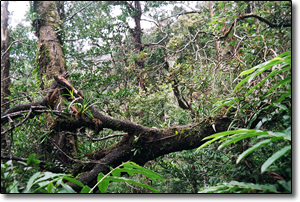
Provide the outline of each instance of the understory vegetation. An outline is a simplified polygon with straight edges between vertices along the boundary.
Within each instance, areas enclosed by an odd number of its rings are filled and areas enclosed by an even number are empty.
[[[67,89],[53,107],[23,109],[18,115],[7,112],[14,107],[37,102],[45,98],[57,76],[62,74],[54,71],[55,64],[51,50],[42,51],[40,30],[47,20],[38,10],[40,4],[31,2],[24,21],[15,26],[8,26],[9,47],[3,48],[1,41],[1,76],[3,72],[5,54],[9,53],[9,75],[1,79],[1,193],[292,193],[291,181],[292,177],[291,136],[292,109],[291,96],[291,15],[292,3],[288,1],[217,1],[199,2],[179,1],[161,2],[101,1],[97,2],[77,1],[59,1],[54,4],[58,16],[53,27],[62,50],[63,66],[69,73],[68,81],[85,95],[77,98],[78,92]],[[126,124],[132,122],[149,129],[146,140],[142,139],[144,134],[134,133],[131,140],[124,139],[131,134]],[[147,145],[156,141],[163,145],[161,150],[165,151],[168,145],[177,141],[180,149],[154,154]],[[102,127],[106,122],[94,115],[96,110],[115,120],[122,120],[125,126]],[[198,144],[189,139],[190,135],[186,130],[201,126],[199,134],[211,130],[210,134],[204,134]],[[93,174],[95,179],[85,183],[82,176]],[[64,121],[75,124],[66,129],[60,124]],[[108,152],[120,149],[120,159]],[[3,83],[9,81],[8,95],[2,88]],[[101,163],[107,170],[94,174]],[[135,147],[127,154],[125,143]],[[41,67],[45,62],[48,69],[42,74]],[[231,121],[220,124],[220,117]],[[167,136],[151,136],[151,132]],[[62,148],[58,143],[65,137]],[[112,162],[107,163],[109,158],[117,158]]]

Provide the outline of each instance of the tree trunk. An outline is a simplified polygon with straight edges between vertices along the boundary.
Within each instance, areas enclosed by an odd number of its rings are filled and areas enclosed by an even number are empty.
[[[62,45],[62,39],[58,37],[63,35],[62,26],[62,22],[58,13],[57,10],[55,1],[33,1],[33,7],[34,11],[38,14],[39,18],[33,20],[33,25],[35,28],[35,33],[38,38],[38,51],[36,59],[39,71],[40,85],[42,90],[46,89],[50,87],[49,82],[53,79],[55,75],[59,75],[66,71],[67,67],[66,67],[64,55]],[[55,144],[66,153],[70,153],[67,146],[68,140],[67,136],[59,131],[58,131],[54,135],[53,133],[51,137]],[[70,161],[65,155],[61,153],[57,153],[56,157],[65,167],[70,167]],[[50,113],[46,115],[47,123],[47,127],[51,126],[53,123],[53,121]],[[45,149],[44,145],[40,145],[41,150]],[[61,7],[64,4],[60,2],[58,3]],[[63,8],[60,7],[59,11],[63,12]],[[52,106],[52,110],[55,105]],[[40,150],[39,153],[43,153]]]
[[[7,50],[9,46],[8,25],[8,1],[4,1],[2,5],[1,6],[1,53],[1,113],[2,113],[8,109],[9,109],[9,104],[4,104],[9,100],[6,98],[9,94],[10,96],[9,86],[10,82],[9,73],[10,66],[9,55],[9,51]]]
[[[44,89],[48,87],[45,83],[50,80],[52,80],[54,75],[59,75],[66,71],[67,68],[65,62],[63,50],[61,44],[59,37],[57,37],[57,33],[62,33],[61,26],[61,22],[57,11],[55,1],[34,1],[34,11],[38,14],[39,18],[38,19],[34,19],[33,24],[35,28],[35,33],[38,38],[38,51],[36,60],[38,65],[41,84],[41,88]]]
[[[9,103],[5,104],[8,100],[6,97],[11,94],[10,93],[9,88],[10,83],[9,72],[10,66],[9,55],[9,51],[7,50],[9,46],[8,27],[8,1],[4,1],[1,5],[1,57],[1,114],[8,109],[9,109]],[[6,150],[8,145],[6,141],[5,135],[1,135],[1,152],[5,152],[2,154],[7,155],[7,150]]]
[[[135,26],[134,30],[132,29],[129,30],[131,35],[132,35],[134,41],[134,45],[135,47],[134,52],[137,54],[141,53],[142,50],[143,52],[143,46],[141,40],[142,29],[141,28],[141,19],[142,11],[140,1],[135,1],[134,4],[135,5],[131,12],[134,13],[133,17],[135,22]],[[139,58],[135,60],[135,62],[138,67],[141,71],[141,72],[139,75],[138,82],[141,89],[145,92],[147,91],[145,87],[145,80],[143,77],[144,62],[144,58],[142,57]]]

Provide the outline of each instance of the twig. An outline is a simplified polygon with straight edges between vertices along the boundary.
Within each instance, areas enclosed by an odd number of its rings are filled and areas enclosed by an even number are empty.
[[[52,141],[51,140],[48,136],[47,139],[49,139],[51,143],[52,144],[61,152],[68,158],[73,161],[77,162],[78,163],[84,163],[82,164],[87,163],[93,163],[102,164],[106,164],[100,161],[90,160],[92,161],[84,161],[76,159],[73,158],[68,155],[57,145]]]
[[[160,44],[160,43],[168,37],[168,34],[162,30],[162,27],[160,27],[162,33],[163,32],[165,34],[164,38],[162,38],[159,42],[155,43],[152,43],[144,44],[145,46],[156,45]]]
[[[73,14],[72,16],[65,20],[65,22],[73,18],[73,17],[84,9],[91,5],[94,1],[93,1],[78,11]]]
[[[29,98],[26,96],[21,96],[23,97],[18,97],[14,99],[8,101],[2,104],[1,103],[1,107],[7,104],[15,101],[18,100],[25,98]]]
[[[22,40],[15,40],[17,41],[13,41],[10,45],[4,52],[4,53],[1,54],[1,58],[4,56],[14,43],[16,43]]]
[[[154,23],[158,28],[160,26],[154,21],[153,20],[141,19],[141,21],[146,21]]]
[[[175,160],[177,163],[182,173],[191,187],[194,193],[196,193],[196,192],[193,186],[190,182],[189,180],[183,171],[180,165],[176,159]]]
[[[22,124],[28,119],[30,114],[31,114],[32,110],[32,109],[31,107],[26,117],[24,118],[26,119],[24,119],[19,123],[15,126],[13,125],[12,127],[5,131],[1,132],[1,136],[2,135],[10,131],[15,128],[16,128]],[[13,123],[13,122],[8,114],[9,122],[12,123]]]

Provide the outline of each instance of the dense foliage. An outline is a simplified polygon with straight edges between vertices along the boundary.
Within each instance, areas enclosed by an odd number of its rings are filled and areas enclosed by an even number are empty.
[[[149,161],[142,167],[132,162],[127,162],[114,169],[107,175],[100,173],[97,180],[99,184],[93,193],[147,193],[151,192],[172,193],[276,193],[280,192],[291,193],[291,28],[291,1],[259,1],[163,2],[138,2],[100,1],[91,2],[79,1],[63,3],[59,1],[56,5],[60,15],[60,25],[55,28],[61,41],[71,82],[78,89],[83,90],[86,102],[76,106],[89,114],[88,106],[93,106],[109,116],[134,122],[146,126],[160,129],[177,125],[193,124],[214,116],[227,116],[233,118],[228,130],[206,138],[207,142],[197,149],[174,152]],[[49,112],[30,119],[5,136],[12,139],[11,152],[15,157],[20,157],[19,161],[9,161],[1,159],[1,193],[28,192],[58,193],[75,192],[66,182],[72,182],[81,186],[85,194],[93,188],[82,185],[71,176],[81,164],[75,161],[72,168],[62,165],[56,155],[60,151],[52,145],[50,137]],[[22,40],[10,47],[10,65],[11,82],[9,99],[10,107],[40,100],[45,96],[46,91],[41,91],[37,60],[37,40],[32,34],[34,27],[21,24],[9,29],[10,42]],[[122,134],[122,132],[104,128],[95,137],[92,129],[77,130],[76,135],[76,145],[69,143],[71,157],[86,162],[95,151],[108,148],[120,140],[122,135],[100,141],[96,140],[112,135]],[[27,13],[27,21],[34,22],[36,15],[31,8]],[[7,148],[1,147],[1,156],[7,156]],[[1,133],[9,128],[7,124],[1,126]],[[152,22],[151,26],[143,27],[144,22]],[[28,158],[27,163],[22,163],[22,158]],[[65,105],[67,111],[73,103]],[[47,164],[44,169],[40,162]],[[119,174],[126,173],[124,177]],[[142,151],[138,149],[134,153]]]

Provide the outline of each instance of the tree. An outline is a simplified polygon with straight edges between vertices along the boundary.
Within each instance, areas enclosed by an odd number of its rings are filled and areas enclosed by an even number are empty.
[[[62,163],[63,170],[76,176],[79,181],[90,186],[95,184],[99,173],[107,174],[110,167],[115,167],[129,160],[141,165],[149,161],[173,152],[197,148],[208,141],[202,139],[215,133],[225,131],[230,127],[254,127],[264,118],[253,118],[252,112],[258,112],[265,105],[272,105],[270,101],[254,105],[245,103],[244,88],[236,92],[232,84],[238,79],[239,73],[274,57],[279,52],[284,52],[290,49],[289,39],[290,35],[290,11],[287,2],[251,6],[252,10],[263,6],[262,16],[256,11],[250,14],[244,13],[245,8],[251,4],[235,2],[199,4],[190,11],[185,10],[190,6],[184,2],[170,3],[144,2],[56,2],[33,2],[31,14],[33,27],[38,38],[38,50],[36,58],[36,70],[33,75],[38,72],[38,83],[43,90],[47,90],[43,97],[36,97],[34,101],[12,106],[1,115],[2,134],[18,130],[12,127],[3,129],[7,123],[21,119],[15,126],[20,126],[30,119],[34,120],[44,113],[49,114],[40,120],[36,120],[36,124],[41,124],[45,118],[48,124],[37,138],[44,146],[39,148],[47,151],[47,155],[43,155],[45,161],[53,159]],[[269,18],[272,6],[278,7],[283,15],[278,15],[276,23]],[[148,30],[142,30],[141,25],[142,20],[152,21],[155,27]],[[234,100],[235,106],[228,106],[222,102],[227,99],[228,94],[234,95],[234,99],[226,104],[232,104]],[[168,5],[174,8],[170,14],[158,12]],[[194,192],[197,192],[197,180],[189,181]],[[112,11],[118,8],[122,11],[119,15],[112,15]],[[257,76],[250,85],[256,86],[260,81]],[[275,80],[268,80],[271,88],[276,85]],[[255,96],[264,97],[262,88]],[[77,184],[70,184],[77,191],[81,190]],[[83,43],[89,43],[90,47],[84,50]],[[53,169],[56,164],[49,164],[47,169]],[[131,18],[134,22],[133,29],[129,24]],[[284,79],[288,75],[284,73],[279,75]],[[263,73],[260,79],[268,77]],[[277,107],[270,107],[266,112]],[[85,90],[85,95],[79,90]]]
[[[8,25],[8,6],[9,2],[5,1],[1,6],[1,104],[1,112],[3,112],[9,108],[9,106],[6,102],[8,101],[7,96],[10,95],[9,86],[10,82],[9,73],[10,66],[9,55],[9,50],[8,52],[9,46]]]
[[[11,95],[10,94],[9,87],[10,82],[9,71],[10,67],[9,54],[9,47],[8,26],[8,1],[4,1],[4,2],[1,6],[1,113],[7,110],[9,107],[7,96]],[[7,145],[10,145],[11,143],[8,139],[7,135],[5,139],[5,137],[1,135],[1,148],[11,148]],[[4,153],[7,155],[7,152]]]

